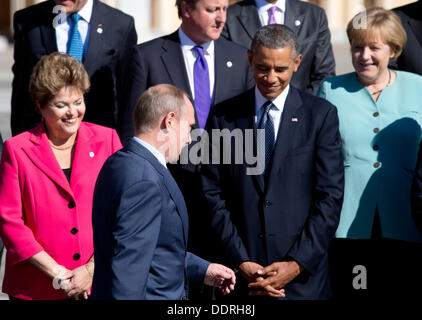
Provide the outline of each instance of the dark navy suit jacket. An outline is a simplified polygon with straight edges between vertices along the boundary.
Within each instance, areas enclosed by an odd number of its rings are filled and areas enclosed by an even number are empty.
[[[327,101],[298,90],[290,86],[283,112],[276,143],[268,169],[267,179],[260,175],[248,175],[246,170],[256,165],[249,165],[245,155],[241,164],[202,165],[202,177],[203,187],[212,215],[212,227],[219,233],[221,242],[225,249],[226,263],[232,267],[238,267],[243,261],[253,261],[265,266],[280,261],[295,260],[306,269],[286,287],[286,299],[320,299],[329,298],[331,293],[328,274],[327,250],[338,224],[343,199],[344,177],[341,142],[336,108]],[[210,120],[210,129],[240,129],[245,137],[246,129],[255,130],[255,93],[252,89],[215,107]],[[230,151],[232,162],[235,157],[235,139],[221,140],[221,156],[224,156],[223,148]],[[256,141],[246,141],[246,144],[256,144]]]
[[[421,57],[422,49],[422,1],[413,2],[407,5],[399,7],[394,9],[394,12],[399,15],[400,18],[407,35],[407,41],[402,53],[395,62],[392,62],[392,66],[400,70],[416,73],[422,75],[422,61]]]
[[[85,98],[87,107],[84,119],[85,121],[115,128],[117,123],[118,109],[117,101],[121,93],[124,72],[130,49],[137,43],[137,36],[134,21],[132,17],[97,0],[94,0],[91,18],[87,53],[83,63],[91,82],[91,87]],[[29,78],[36,63],[45,55],[58,51],[56,37],[56,32],[52,22],[58,16],[52,12],[55,5],[54,0],[49,0],[18,11],[14,15],[14,64],[12,68],[14,75],[12,90],[11,117],[11,126],[12,134],[16,135],[30,129],[40,121],[40,116],[35,107],[28,92]]]
[[[128,146],[111,156],[104,165],[99,175],[94,193],[93,216],[95,267],[92,294],[92,299],[166,299],[177,300],[187,296],[188,280],[203,282],[209,263],[187,251],[188,229],[188,218],[184,199],[176,183],[166,168],[144,147],[134,140],[130,140]]]

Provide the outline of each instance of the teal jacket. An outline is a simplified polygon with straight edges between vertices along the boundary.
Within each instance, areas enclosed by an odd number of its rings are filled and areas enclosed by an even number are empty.
[[[380,95],[378,101],[374,101],[368,89],[358,82],[355,72],[325,79],[319,87],[318,96],[326,99],[337,107],[340,124],[340,133],[342,137],[345,174],[345,189],[343,206],[339,226],[336,232],[336,238],[370,239],[375,212],[377,206],[380,217],[382,236],[386,238],[399,239],[414,242],[422,242],[422,235],[418,231],[412,219],[410,201],[410,191],[422,130],[422,76],[402,71],[395,71],[397,75],[396,80],[391,86],[385,88]]]

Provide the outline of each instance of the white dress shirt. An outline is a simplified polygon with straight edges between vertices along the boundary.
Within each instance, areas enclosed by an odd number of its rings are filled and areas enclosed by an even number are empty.
[[[197,58],[197,53],[193,48],[198,45],[192,41],[183,31],[181,26],[178,31],[181,46],[185,64],[186,70],[188,75],[189,83],[193,99],[195,99],[194,80],[194,65]],[[213,99],[215,76],[215,62],[214,45],[214,41],[210,41],[201,45],[204,51],[204,55],[208,65],[210,85],[210,95],[211,99]]]
[[[278,132],[284,107],[289,90],[290,85],[286,85],[288,86],[283,90],[281,94],[275,98],[276,99],[271,100],[275,108],[270,108],[269,115],[272,119],[274,125],[275,141],[277,140]],[[262,96],[262,95],[257,87],[255,87],[255,122],[257,127],[263,115],[265,110],[262,106],[269,100]]]
[[[89,25],[91,18],[93,7],[93,0],[88,0],[84,6],[78,13],[81,17],[78,23],[78,29],[81,36],[84,47],[84,52],[87,52],[88,44],[88,36],[90,27]],[[68,40],[73,26],[73,22],[70,18],[70,14],[67,14],[67,17],[65,21],[59,21],[59,24],[55,27],[57,46],[59,53],[67,53]]]
[[[166,164],[166,160],[163,154],[157,150],[157,149],[146,142],[142,140],[135,136],[133,137],[134,141],[135,141],[143,146],[149,151],[150,151],[157,160],[166,168],[167,168]]]
[[[276,3],[272,4],[268,2],[265,0],[255,0],[255,3],[257,8],[261,23],[262,26],[267,25],[269,20],[269,14],[268,10],[272,7],[274,6],[278,9],[275,12],[275,19],[278,24],[284,24],[285,18],[285,7],[286,5],[285,0],[278,0]]]

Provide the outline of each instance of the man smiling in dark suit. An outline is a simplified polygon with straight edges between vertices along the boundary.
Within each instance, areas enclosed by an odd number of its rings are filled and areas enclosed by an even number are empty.
[[[258,28],[264,25],[276,23],[285,25],[294,31],[298,39],[298,50],[303,56],[301,64],[297,72],[293,75],[292,84],[299,89],[315,94],[321,81],[326,77],[335,75],[335,62],[331,44],[327,18],[324,10],[315,5],[303,1],[291,0],[244,0],[229,6],[227,14],[227,20],[222,35],[226,38],[249,48],[253,37]]]
[[[68,53],[82,61],[91,81],[91,88],[85,97],[87,108],[84,120],[90,122],[115,128],[119,111],[117,102],[121,93],[123,75],[128,54],[137,41],[137,37],[133,18],[116,9],[112,8],[97,0],[48,0],[16,12],[14,16],[14,64],[12,68],[14,75],[12,91],[11,118],[11,127],[13,136],[31,128],[40,121],[40,116],[36,111],[28,92],[29,77],[34,66],[41,57],[53,52]],[[64,12],[60,12],[58,5],[62,6]]]
[[[231,132],[241,129],[245,138],[248,130],[255,130],[255,141],[244,141],[255,145],[257,156],[265,153],[266,165],[263,174],[250,175],[246,151],[243,157],[243,164],[213,164],[202,164],[202,175],[203,189],[212,213],[212,226],[219,234],[221,243],[225,250],[227,264],[239,270],[243,277],[235,291],[245,294],[265,295],[278,298],[283,297],[282,287],[287,299],[329,299],[331,292],[328,275],[327,250],[338,224],[343,197],[344,173],[336,108],[328,102],[299,90],[288,84],[301,61],[301,56],[298,52],[294,33],[284,25],[273,24],[260,28],[256,33],[249,52],[249,60],[254,72],[255,88],[215,106],[209,122],[209,129],[227,130]],[[235,139],[223,139],[213,140],[212,156],[219,150],[231,153],[231,159],[239,156]],[[265,132],[265,141],[258,139],[257,127]],[[219,163],[228,155],[223,153]]]

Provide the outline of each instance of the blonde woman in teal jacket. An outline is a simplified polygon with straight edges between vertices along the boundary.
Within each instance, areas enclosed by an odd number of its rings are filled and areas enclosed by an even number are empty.
[[[422,238],[411,216],[410,191],[421,137],[422,115],[422,77],[408,72],[390,70],[388,67],[390,60],[395,60],[400,54],[406,42],[406,34],[398,17],[391,11],[378,8],[374,8],[359,14],[350,21],[347,32],[351,48],[352,62],[355,72],[325,79],[320,86],[318,95],[334,104],[338,110],[343,147],[345,174],[345,189],[343,207],[338,228],[331,249],[332,283],[335,298],[362,297],[370,298],[391,292],[391,288],[409,295],[411,286],[421,279],[416,267],[416,262],[412,260],[422,253],[421,246]],[[366,29],[361,26],[363,14],[366,14]]]

